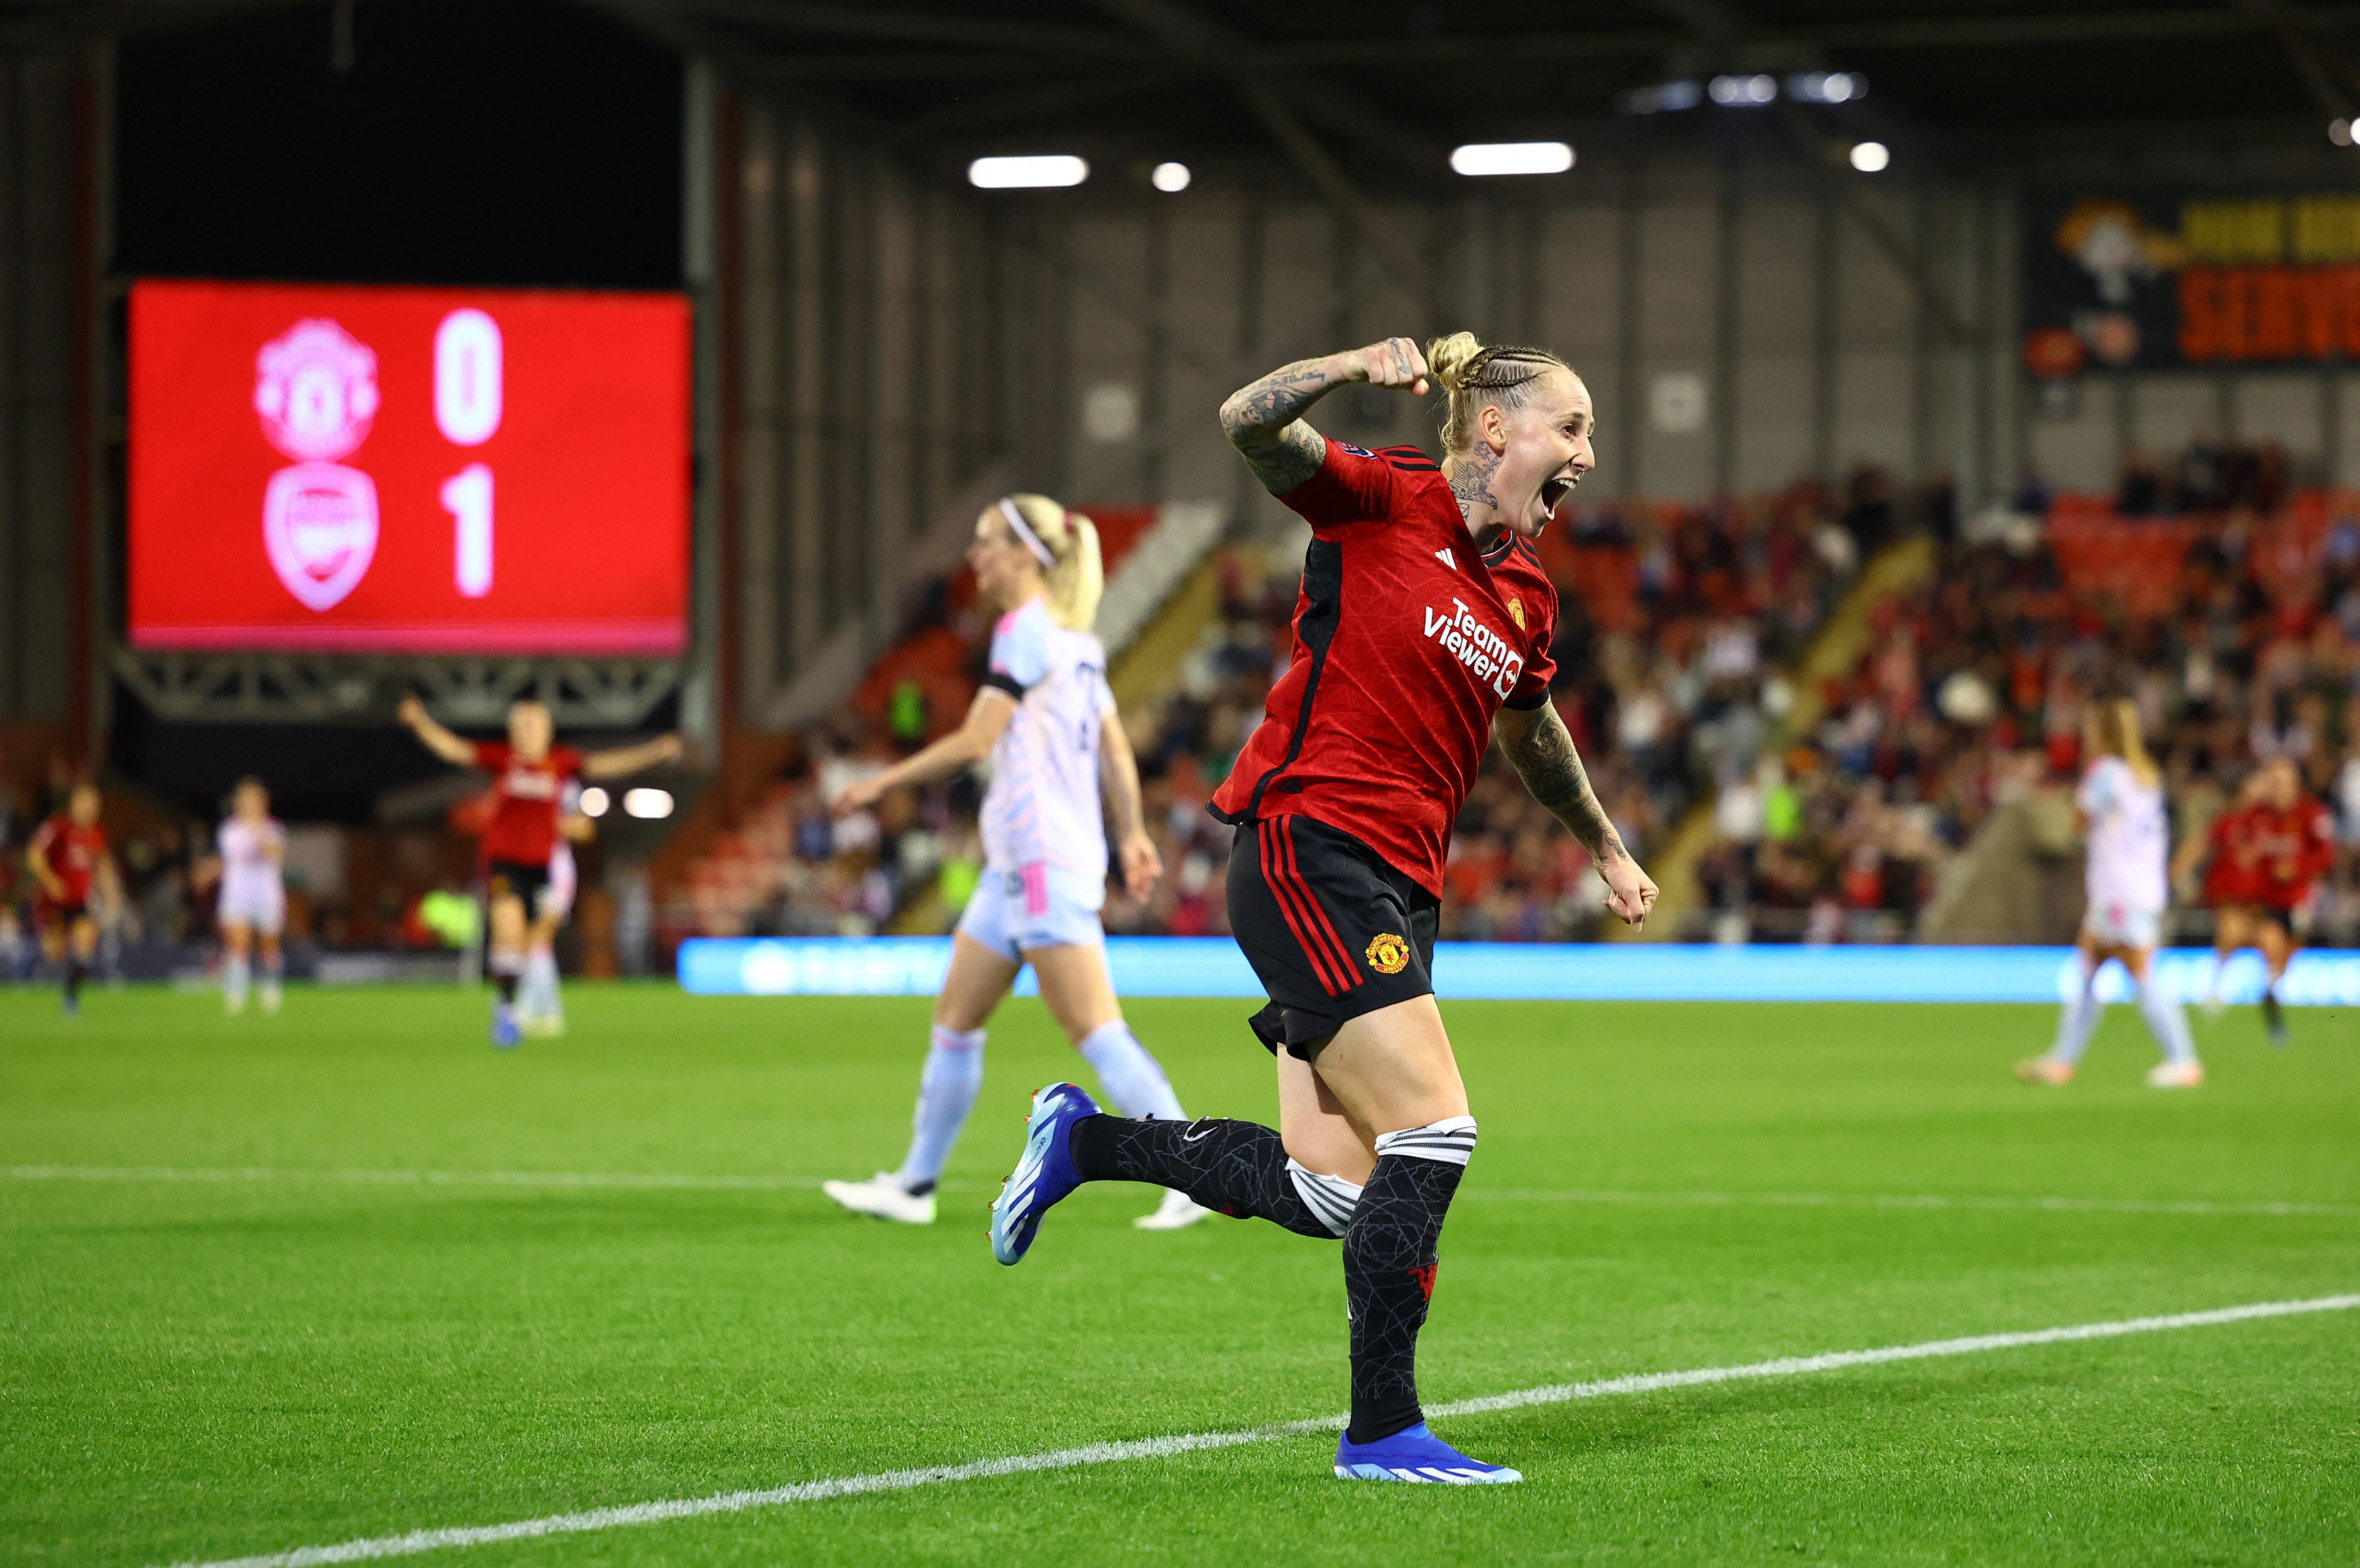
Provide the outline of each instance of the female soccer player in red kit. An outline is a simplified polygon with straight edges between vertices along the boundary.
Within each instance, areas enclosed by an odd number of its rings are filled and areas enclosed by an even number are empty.
[[[2247,945],[2259,948],[2266,964],[2266,981],[2261,1001],[2267,1038],[2274,1046],[2286,1044],[2288,1030],[2277,989],[2299,944],[2298,933],[2321,880],[2333,866],[2333,819],[2304,786],[2294,761],[2281,757],[2266,762],[2250,779],[2236,805],[2216,821],[2210,838],[2193,843],[2183,858],[2183,872],[2197,855],[2210,855],[2206,888],[2216,909],[2216,963],[2211,999],[2216,1010],[2227,958]]]
[[[457,766],[482,768],[495,775],[496,806],[482,845],[487,862],[490,929],[488,967],[498,989],[491,1035],[496,1045],[509,1050],[522,1036],[514,1005],[530,948],[547,950],[564,910],[549,900],[551,862],[560,841],[562,800],[570,780],[614,779],[677,758],[683,753],[679,736],[671,734],[635,746],[592,753],[553,746],[553,719],[546,704],[529,699],[511,703],[508,715],[508,742],[470,742],[435,722],[413,695],[400,703],[399,718],[434,755]]]
[[[1264,1217],[1307,1236],[1341,1236],[1350,1330],[1351,1416],[1335,1462],[1339,1478],[1469,1483],[1518,1481],[1518,1472],[1469,1459],[1426,1430],[1416,1397],[1414,1348],[1435,1286],[1437,1236],[1478,1131],[1428,979],[1449,831],[1493,737],[1534,793],[1590,851],[1608,886],[1610,909],[1637,925],[1657,896],[1601,808],[1547,691],[1557,600],[1529,544],[1593,462],[1590,396],[1570,368],[1546,350],[1483,346],[1464,332],[1419,349],[1406,338],[1287,366],[1231,396],[1220,412],[1225,430],[1265,486],[1311,524],[1290,666],[1211,808],[1238,829],[1229,871],[1229,907],[1236,936],[1272,1000],[1251,1022],[1277,1062],[1281,1128],[1228,1120],[1153,1123],[1105,1116],[1078,1087],[1054,1083],[1034,1096],[1024,1153],[995,1207],[991,1240],[1003,1264],[1022,1258],[1046,1209],[1087,1180],[1161,1183],[1231,1215]],[[1431,378],[1447,393],[1441,464],[1409,446],[1371,452],[1322,438],[1300,416],[1334,387],[1361,382],[1424,394]]]
[[[27,844],[27,860],[39,887],[35,916],[45,957],[64,965],[63,1003],[66,1013],[78,1013],[80,989],[91,969],[97,950],[99,932],[93,907],[101,894],[110,902],[119,898],[119,882],[105,833],[100,823],[103,801],[96,785],[82,781],[72,786],[66,809],[44,822]]]

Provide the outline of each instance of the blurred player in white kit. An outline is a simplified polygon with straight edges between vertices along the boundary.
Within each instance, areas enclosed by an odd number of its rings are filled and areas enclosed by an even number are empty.
[[[530,928],[527,958],[518,1002],[519,1025],[527,1036],[559,1039],[565,1031],[559,973],[554,953],[554,931],[569,919],[578,887],[578,872],[572,844],[588,841],[595,833],[595,822],[581,810],[582,787],[577,780],[569,780],[561,795],[559,837],[549,862],[549,883],[541,906],[548,921]]]
[[[2063,1007],[2054,1044],[2047,1055],[2018,1063],[2016,1073],[2027,1082],[2060,1085],[2070,1081],[2105,1007],[2095,996],[2096,975],[2109,959],[2119,960],[2133,981],[2137,1007],[2166,1059],[2148,1073],[2146,1083],[2159,1090],[2195,1087],[2203,1078],[2182,1007],[2161,995],[2150,974],[2168,902],[2169,818],[2159,770],[2143,745],[2136,704],[2125,698],[2094,703],[2085,727],[2084,753],[2092,759],[2076,795],[2077,811],[2088,825],[2085,915],[2079,939],[2081,983]]]
[[[245,1010],[253,976],[252,953],[258,943],[261,958],[260,1004],[267,1014],[280,1010],[283,967],[281,939],[285,912],[283,868],[286,837],[284,827],[270,815],[268,791],[261,779],[249,776],[234,786],[232,814],[221,824],[215,840],[220,891],[217,914],[225,950],[224,993],[227,1011],[234,1016]]]

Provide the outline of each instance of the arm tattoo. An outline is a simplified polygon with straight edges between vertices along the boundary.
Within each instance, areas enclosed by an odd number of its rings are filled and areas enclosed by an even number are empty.
[[[1298,416],[1334,385],[1325,359],[1301,361],[1281,368],[1231,395],[1219,411],[1223,430],[1270,494],[1284,495],[1316,475],[1326,458],[1326,440]]]
[[[1619,834],[1595,794],[1571,737],[1553,703],[1545,702],[1523,737],[1511,743],[1503,734],[1502,747],[1533,795],[1600,861],[1628,856]]]

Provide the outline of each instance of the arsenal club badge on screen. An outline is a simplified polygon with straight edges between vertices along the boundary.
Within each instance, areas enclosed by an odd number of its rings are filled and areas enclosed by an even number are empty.
[[[145,281],[133,286],[130,343],[129,633],[137,647],[672,654],[685,646],[689,541],[689,315],[678,295]]]

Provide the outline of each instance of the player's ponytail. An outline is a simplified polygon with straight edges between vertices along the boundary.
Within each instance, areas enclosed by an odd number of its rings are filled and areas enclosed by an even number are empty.
[[[2122,758],[2142,787],[2153,787],[2160,778],[2160,769],[2144,745],[2139,713],[2135,701],[2120,697],[2100,700],[2092,709],[2096,752]]]
[[[1444,393],[1441,434],[1446,454],[1462,453],[1471,446],[1475,418],[1484,407],[1496,405],[1512,415],[1524,405],[1535,387],[1552,368],[1571,371],[1570,365],[1546,349],[1525,346],[1485,346],[1472,332],[1461,332],[1430,341],[1424,351],[1429,373]]]
[[[1008,498],[1054,562],[1043,570],[1053,617],[1067,629],[1087,632],[1092,628],[1104,585],[1101,549],[1095,524],[1087,516],[1068,511],[1048,496],[1023,493]]]

